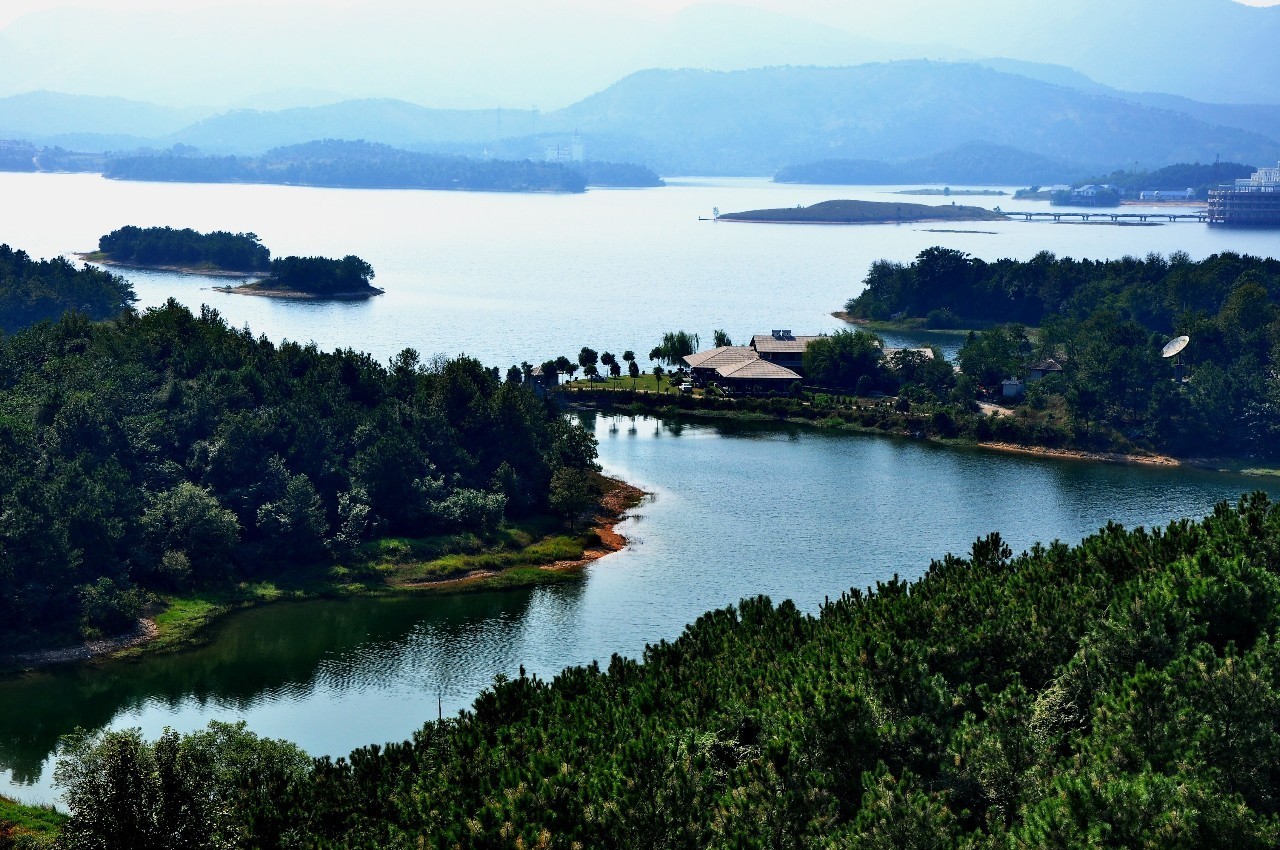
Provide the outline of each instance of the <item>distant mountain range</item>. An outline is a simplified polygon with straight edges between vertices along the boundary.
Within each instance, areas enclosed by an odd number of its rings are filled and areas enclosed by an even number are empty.
[[[1140,164],[1144,168],[1216,159],[1263,165],[1280,159],[1280,107],[1207,104],[1167,95],[1134,95],[1111,90],[1065,68],[995,59],[987,64],[909,61],[832,68],[786,67],[729,72],[650,70],[629,75],[608,88],[560,110],[435,110],[396,100],[360,100],[275,111],[236,110],[212,116],[116,99],[77,97],[39,92],[0,100],[0,138],[19,138],[71,148],[129,150],[142,146],[163,150],[180,143],[210,154],[255,155],[272,148],[323,139],[365,140],[428,153],[542,159],[544,149],[579,134],[591,159],[641,163],[663,174],[770,175],[788,166],[831,160],[889,163],[906,182],[1051,182]]]

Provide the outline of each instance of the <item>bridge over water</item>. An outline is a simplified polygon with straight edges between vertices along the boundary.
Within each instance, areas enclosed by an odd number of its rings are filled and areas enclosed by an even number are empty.
[[[1182,222],[1192,222],[1207,223],[1209,216],[1208,211],[1185,213],[1151,212],[1134,213],[1086,212],[1007,211],[999,209],[995,210],[1010,218],[1023,217],[1024,221],[1043,220],[1051,220],[1057,222],[1067,219],[1077,219],[1083,222],[1088,222],[1094,219],[1109,221],[1113,223],[1130,222],[1135,221],[1145,223],[1151,220],[1164,220],[1171,223]]]

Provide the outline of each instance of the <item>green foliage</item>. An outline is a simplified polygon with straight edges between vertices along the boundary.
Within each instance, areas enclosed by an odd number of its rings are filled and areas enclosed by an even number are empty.
[[[684,365],[683,358],[697,351],[699,343],[698,336],[685,331],[673,331],[664,333],[662,342],[649,353],[649,360],[663,362],[670,366],[678,368]]]
[[[23,252],[0,243],[0,331],[11,333],[44,320],[56,320],[68,311],[78,312],[92,319],[106,319],[128,309],[136,299],[133,289],[123,278],[96,268],[78,269],[64,258],[36,261]]]
[[[803,354],[804,373],[810,383],[822,387],[847,390],[857,389],[859,394],[865,394],[890,382],[884,363],[882,341],[872,333],[857,331],[840,331],[828,336],[819,337],[810,342]]]
[[[70,814],[61,834],[60,846],[77,850],[167,850],[171,848],[278,848],[294,846],[299,827],[294,810],[311,767],[306,755],[288,742],[262,739],[246,731],[243,723],[232,725],[214,721],[206,730],[183,736],[169,730],[155,742],[145,742],[136,729],[90,735],[82,731],[65,739],[54,776]]]
[[[141,228],[134,226],[125,226],[99,238],[99,250],[115,261],[145,265],[168,264],[187,266],[209,266],[219,269],[242,271],[264,271],[269,267],[270,251],[260,243],[256,234],[216,231],[205,234],[188,228],[179,230],[168,227]]]
[[[282,289],[321,295],[360,292],[373,289],[369,281],[375,276],[371,266],[359,257],[349,255],[340,260],[327,258],[291,256],[270,260],[270,276],[256,286]]]
[[[112,324],[94,324],[76,316],[0,338],[0,586],[0,644],[47,642],[130,629],[150,592],[217,590],[229,583],[288,574],[299,580],[326,576],[333,557],[346,557],[376,534],[488,533],[504,521],[548,512],[552,477],[558,470],[594,468],[595,440],[522,384],[504,384],[474,359],[463,358],[425,367],[412,351],[402,352],[387,368],[352,350],[323,353],[313,345],[280,344],[229,328],[214,310],[194,314],[172,302],[143,314],[125,313]]]

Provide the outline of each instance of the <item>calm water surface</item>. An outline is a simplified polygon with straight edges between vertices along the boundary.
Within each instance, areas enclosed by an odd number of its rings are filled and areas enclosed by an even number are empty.
[[[834,198],[939,203],[944,199],[892,194],[898,187],[787,186],[751,179],[673,179],[665,189],[595,190],[579,195],[360,190],[248,185],[204,185],[110,181],[95,175],[0,174],[0,240],[43,258],[94,249],[100,235],[127,224],[256,232],[274,255],[360,255],[372,264],[387,294],[363,303],[321,304],[228,295],[207,291],[217,280],[126,271],[146,307],[172,297],[191,306],[213,304],[234,326],[246,325],[269,336],[370,351],[384,361],[408,345],[427,355],[467,353],[491,364],[534,363],[590,345],[598,350],[634,350],[643,357],[668,329],[684,328],[709,341],[713,329],[724,328],[738,341],[775,327],[816,333],[844,327],[828,315],[858,293],[870,263],[881,258],[906,262],[932,244],[958,249],[986,259],[1029,258],[1041,250],[1092,259],[1184,250],[1197,259],[1225,249],[1271,255],[1280,243],[1277,233],[1224,231],[1193,223],[1142,227],[1014,222],[857,226],[806,226],[700,222],[715,206],[726,211],[806,205]],[[1015,209],[1048,208],[1047,202],[1015,202],[1009,197],[973,197],[958,202]]]
[[[640,653],[647,642],[674,638],[698,614],[762,592],[814,612],[825,598],[893,576],[917,577],[931,560],[997,528],[1018,550],[1037,540],[1077,540],[1112,519],[1134,526],[1205,514],[1215,502],[1257,487],[1260,482],[1224,475],[1029,459],[870,437],[773,428],[692,425],[646,419],[587,418],[600,438],[604,467],[654,493],[623,528],[632,546],[590,568],[580,582],[523,592],[279,605],[230,617],[208,647],[181,656],[44,673],[0,683],[0,793],[47,801],[56,738],[78,726],[196,729],[212,718],[246,721],[260,734],[293,739],[312,753],[339,755],[368,742],[403,739],[426,719],[465,708],[494,677],[525,669],[548,677],[567,665]],[[939,225],[816,227],[698,222],[711,211],[790,206],[841,197],[902,201],[887,188],[777,186],[758,180],[674,180],[668,188],[565,196],[127,183],[86,175],[0,175],[0,240],[44,258],[90,249],[101,234],[126,224],[255,231],[275,254],[357,254],[371,261],[387,294],[363,304],[312,304],[213,294],[210,279],[128,271],[145,307],[173,297],[190,306],[211,303],[233,323],[270,336],[367,350],[384,360],[408,345],[430,354],[467,352],[489,363],[536,362],[583,346],[646,353],[666,329],[727,329],[735,339],[782,326],[800,332],[841,328],[828,314],[857,292],[869,264],[880,257],[905,261],[935,243],[991,259],[1031,256],[1042,249],[1090,259],[1182,250],[1197,258],[1225,250],[1274,255],[1275,233],[1219,231],[1188,224],[1141,228],[1020,223],[944,225],[961,233],[929,232]],[[971,202],[1022,209],[1007,198],[974,198]]]

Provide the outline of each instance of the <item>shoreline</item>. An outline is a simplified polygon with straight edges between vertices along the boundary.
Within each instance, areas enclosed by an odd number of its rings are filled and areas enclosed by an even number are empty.
[[[228,294],[301,300],[328,301],[347,301],[366,300],[386,292],[374,286],[367,290],[319,294],[286,289],[254,288],[252,284],[236,286],[208,287],[210,291]]]
[[[234,601],[199,618],[192,632],[173,645],[156,646],[162,636],[156,615],[140,619],[134,629],[126,634],[67,646],[33,650],[0,655],[0,677],[17,676],[55,666],[104,662],[134,658],[156,652],[169,653],[200,644],[202,635],[210,625],[235,612],[270,604],[276,599]],[[584,549],[580,558],[532,566],[543,578],[568,578],[587,566],[625,548],[629,541],[616,531],[616,526],[629,516],[629,511],[640,504],[648,493],[619,479],[600,476],[607,486],[592,514],[592,521],[584,534],[594,534],[599,542]],[[462,575],[438,579],[389,581],[384,584],[344,590],[332,585],[322,590],[290,597],[290,601],[304,601],[336,596],[377,596],[432,591],[443,593],[512,589],[537,585],[538,581],[504,581],[505,577],[529,567],[514,566],[499,570],[474,570]]]
[[[1088,450],[1027,445],[997,441],[977,440],[961,437],[916,436],[909,432],[865,427],[850,423],[833,426],[819,420],[800,417],[768,415],[747,411],[716,411],[672,407],[665,415],[660,409],[639,410],[639,415],[675,418],[679,417],[713,421],[736,421],[751,424],[765,424],[797,426],[818,430],[836,430],[860,434],[911,440],[949,448],[978,449],[1039,457],[1049,459],[1151,466],[1170,468],[1186,467],[1238,474],[1268,474],[1261,470],[1255,473],[1227,468],[1218,459],[1181,459],[1166,455],[1092,451]],[[595,399],[587,402],[568,401],[569,406],[606,413],[633,413],[624,406]]]
[[[1187,465],[1185,461],[1165,455],[1145,455],[1126,453],[1114,453],[1035,446],[1028,446],[1012,443],[993,441],[983,441],[973,444],[980,448],[993,451],[1034,456],[1093,462],[1119,463],[1166,467],[1179,467]]]
[[[97,252],[80,252],[72,255],[84,262],[92,264],[145,271],[154,271],[208,277],[247,279],[264,277],[266,273],[229,270],[172,264],[146,264],[120,261],[103,257]]]

